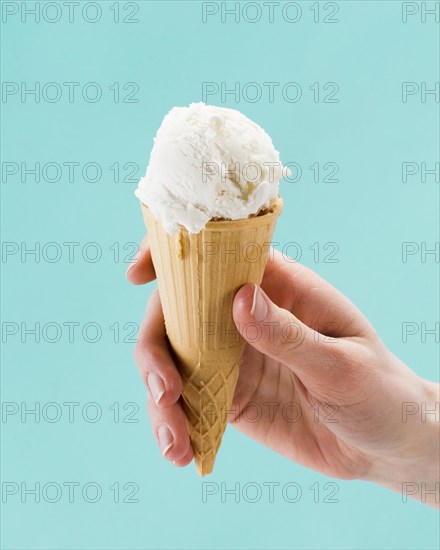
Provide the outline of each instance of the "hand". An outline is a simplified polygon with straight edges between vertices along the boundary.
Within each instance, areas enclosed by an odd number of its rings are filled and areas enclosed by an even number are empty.
[[[292,460],[327,475],[343,479],[366,479],[405,493],[435,507],[439,497],[428,492],[438,486],[439,427],[438,418],[432,413],[421,418],[419,410],[433,411],[439,399],[439,386],[420,378],[386,348],[375,331],[362,314],[347,298],[311,270],[274,252],[267,265],[261,287],[246,285],[239,290],[235,298],[233,313],[237,327],[247,342],[233,403],[229,417],[233,426],[254,439]],[[159,295],[156,291],[150,298],[135,351],[135,360],[152,398],[147,405],[153,429],[164,456],[178,466],[185,466],[192,460],[193,454],[179,397],[182,389],[180,377],[169,352]],[[133,284],[144,284],[155,278],[148,242],[144,239],[136,262],[130,266],[126,276]]]

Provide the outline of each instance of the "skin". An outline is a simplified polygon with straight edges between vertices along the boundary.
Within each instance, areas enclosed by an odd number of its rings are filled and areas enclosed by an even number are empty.
[[[363,315],[346,297],[311,270],[274,252],[267,265],[261,287],[246,285],[237,292],[232,313],[237,327],[247,342],[229,421],[238,430],[291,460],[329,476],[341,479],[362,479],[380,484],[433,507],[439,507],[440,449],[440,426],[437,414],[421,414],[422,405],[429,411],[435,410],[440,398],[440,386],[419,377],[385,347],[378,335]],[[156,290],[150,298],[135,350],[135,362],[149,391],[148,410],[154,434],[166,459],[181,467],[191,463],[193,454],[180,401],[182,382],[169,350],[159,295]],[[155,274],[147,239],[143,239],[136,262],[129,267],[127,278],[132,284],[144,284],[154,279]],[[428,493],[436,488],[437,494]]]

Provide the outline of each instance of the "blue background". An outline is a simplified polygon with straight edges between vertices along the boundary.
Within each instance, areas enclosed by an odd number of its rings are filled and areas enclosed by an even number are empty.
[[[257,103],[228,95],[224,104],[219,93],[206,98],[209,103],[237,108],[263,126],[272,137],[284,162],[297,162],[302,168],[301,180],[280,186],[286,208],[276,230],[275,241],[299,243],[302,260],[344,292],[365,312],[389,348],[423,377],[438,381],[438,351],[432,334],[423,341],[420,331],[403,342],[402,322],[432,328],[438,319],[437,262],[419,252],[402,261],[402,242],[433,248],[438,236],[438,187],[432,175],[423,184],[419,173],[402,183],[402,162],[438,163],[438,104],[433,96],[411,95],[402,103],[402,82],[424,83],[431,89],[437,77],[439,29],[431,15],[423,23],[420,12],[402,22],[402,2],[338,1],[337,24],[322,21],[334,8],[319,1],[319,22],[315,22],[311,2],[301,2],[301,15],[295,24],[284,20],[278,7],[272,24],[265,10],[257,23],[212,15],[203,23],[201,1],[140,1],[136,23],[114,23],[115,2],[98,2],[103,14],[95,24],[83,20],[80,10],[70,24],[65,6],[59,22],[21,22],[19,12],[2,22],[2,80],[15,83],[80,82],[72,103],[65,94],[55,104],[17,94],[3,98],[3,163],[32,163],[95,162],[103,169],[99,182],[86,182],[79,171],[71,183],[65,169],[58,182],[21,180],[21,173],[2,178],[2,240],[17,252],[2,257],[2,329],[19,332],[6,337],[2,353],[2,399],[4,407],[2,418],[2,482],[20,484],[80,482],[71,504],[65,488],[59,501],[53,503],[16,493],[2,505],[2,548],[15,549],[109,549],[184,548],[430,549],[439,547],[438,513],[414,501],[402,502],[401,495],[367,483],[338,481],[337,503],[323,503],[330,479],[292,463],[228,428],[214,473],[206,482],[218,484],[219,493],[202,500],[202,481],[191,466],[181,471],[164,461],[151,434],[145,407],[145,391],[133,361],[133,329],[140,321],[152,287],[130,287],[124,276],[134,244],[145,234],[138,204],[133,194],[137,179],[145,173],[153,137],[164,115],[173,106],[202,100],[202,82],[238,84],[280,82],[273,103],[265,91]],[[221,499],[221,484],[243,486],[252,481],[264,489],[259,502],[248,502],[254,493]],[[315,102],[310,85],[337,82],[337,103]],[[115,84],[133,82],[139,86],[134,103],[115,102],[111,86]],[[111,164],[137,163],[130,182],[115,182]],[[81,97],[82,85],[93,81],[101,85],[102,99],[92,104]],[[300,83],[303,97],[295,103],[284,100],[279,90],[288,82]],[[281,495],[282,485],[296,481],[303,492],[297,503],[289,503]],[[82,499],[81,488],[90,481],[99,485],[103,496],[94,504]],[[140,487],[132,503],[116,502],[110,486],[120,483],[122,499],[130,493],[129,481]],[[338,164],[337,182],[323,182],[324,163]],[[97,422],[83,420],[82,412],[93,414],[92,401],[103,413]],[[329,241],[337,244],[336,262],[325,261]],[[40,342],[24,333],[24,329],[40,323]],[[263,483],[280,483],[272,503]],[[41,413],[20,418],[20,413],[40,402]],[[64,402],[79,402],[71,423]],[[70,343],[65,322],[80,323]],[[82,253],[102,251],[98,262],[86,261]],[[79,243],[70,262],[64,242]],[[321,163],[320,181],[314,183],[311,165]],[[40,242],[37,258],[20,253]],[[120,1],[121,19],[135,9]],[[316,482],[321,489],[317,504],[309,487]],[[96,324],[102,332],[97,343],[89,342]],[[63,414],[57,422],[46,421],[59,407]],[[87,323],[95,323],[84,338],[81,331]],[[120,327],[119,343],[115,341],[116,322]],[[313,255],[313,245],[318,242],[319,258]],[[61,250],[59,261],[47,260]]]

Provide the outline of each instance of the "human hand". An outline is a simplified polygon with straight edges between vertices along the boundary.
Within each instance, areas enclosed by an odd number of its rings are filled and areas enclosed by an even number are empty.
[[[235,428],[294,461],[336,478],[369,480],[401,492],[406,486],[408,496],[423,497],[423,483],[428,493],[422,501],[438,507],[438,496],[428,492],[438,483],[439,429],[438,419],[429,413],[424,420],[410,412],[424,405],[426,411],[434,411],[439,398],[439,386],[420,378],[386,348],[373,328],[358,309],[343,295],[311,270],[274,252],[267,265],[261,287],[246,285],[240,289],[235,297],[233,315],[238,329],[247,342],[229,420]],[[154,432],[163,454],[177,466],[185,466],[192,460],[193,454],[179,397],[183,385],[169,350],[159,296],[156,291],[150,298],[135,350],[136,363],[153,399],[147,403]],[[144,238],[137,261],[130,266],[126,276],[133,284],[142,284],[155,279],[148,243]]]

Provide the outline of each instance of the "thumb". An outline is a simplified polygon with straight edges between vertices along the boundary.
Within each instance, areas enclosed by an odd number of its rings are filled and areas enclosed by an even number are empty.
[[[304,373],[308,376],[325,372],[325,367],[331,367],[331,361],[324,336],[313,330],[302,322],[290,312],[275,305],[259,286],[249,284],[242,287],[235,296],[233,307],[233,317],[239,332],[246,341],[255,348],[266,355],[283,363],[297,373]]]

